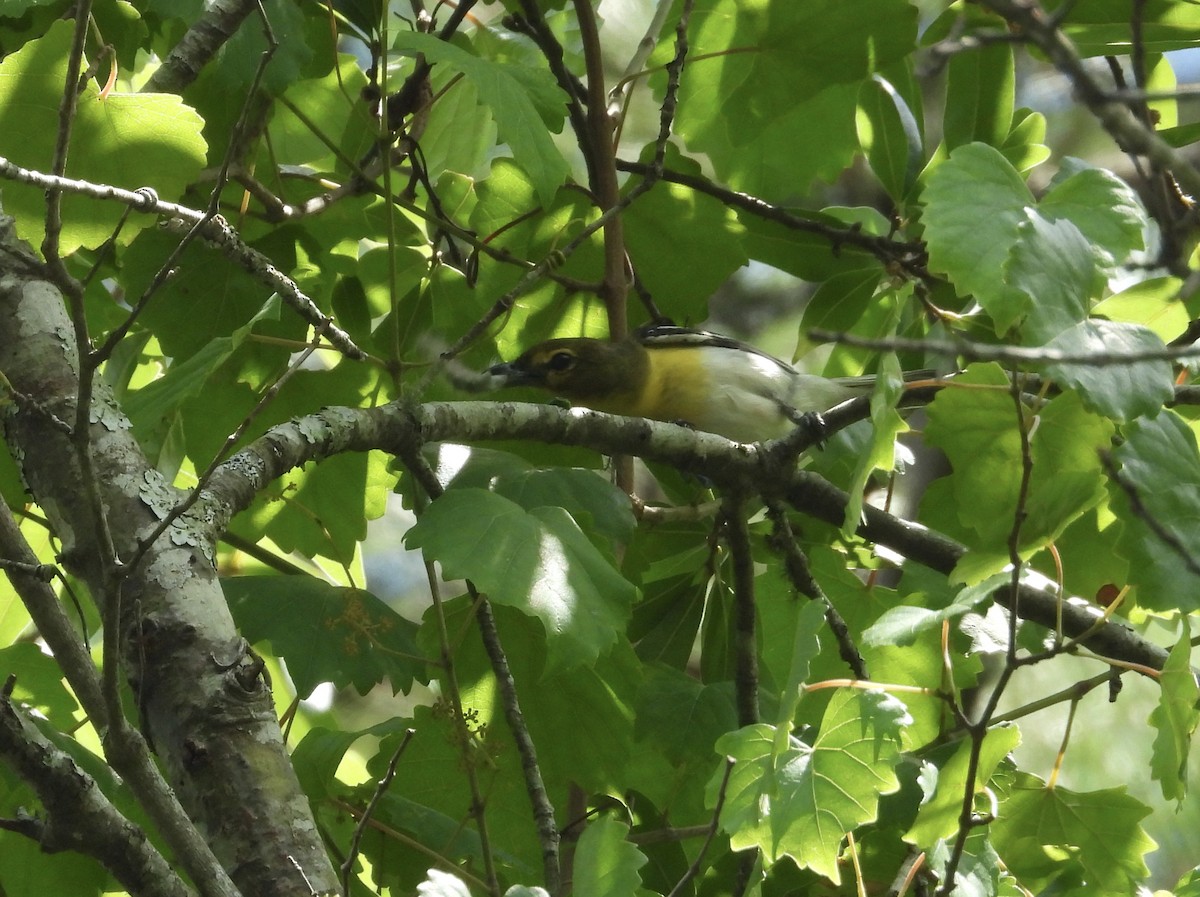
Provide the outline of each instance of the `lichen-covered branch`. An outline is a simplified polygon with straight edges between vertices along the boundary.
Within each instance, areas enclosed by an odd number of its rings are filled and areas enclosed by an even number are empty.
[[[343,452],[379,449],[402,455],[423,442],[527,439],[559,444],[586,446],[609,455],[635,455],[703,475],[716,483],[773,497],[808,515],[840,528],[849,496],[816,474],[783,465],[769,447],[731,443],[722,437],[668,424],[577,409],[565,410],[549,405],[491,402],[430,403],[410,407],[393,403],[372,409],[331,408],[275,427],[232,458],[216,472],[200,505],[217,533],[270,482],[295,467]],[[1099,608],[1077,599],[1061,599],[1049,589],[1025,583],[1020,592],[1021,617],[1052,629],[1060,617],[1065,635],[1089,633],[1085,645],[1103,656],[1155,669],[1161,669],[1168,653],[1118,620],[1105,621]],[[857,535],[944,574],[950,574],[967,551],[963,545],[937,532],[866,505]],[[996,597],[1007,605],[1011,593],[1006,589]]]
[[[71,850],[91,856],[102,864],[130,893],[152,897],[191,897],[195,894],[141,831],[120,813],[104,794],[94,779],[78,766],[66,752],[55,746],[7,696],[0,696],[0,756],[36,793],[46,814],[45,819],[37,820],[36,832],[41,849],[48,852]]]
[[[127,779],[187,872],[204,894],[294,894],[304,877],[319,891],[335,891],[338,883],[284,748],[269,689],[234,627],[199,520],[186,516],[147,549],[137,567],[120,566],[140,551],[143,540],[181,497],[145,459],[106,383],[96,379],[87,417],[95,482],[108,517],[122,595],[121,638],[124,667],[142,714],[142,725],[162,761],[170,788],[155,785],[137,764],[122,768],[123,739],[105,740],[115,766]],[[59,424],[76,419],[77,351],[73,329],[59,290],[41,276],[38,257],[16,238],[11,219],[0,217],[0,374],[31,403],[11,406],[3,422],[6,442],[15,455],[30,491],[62,541],[61,563],[86,583],[93,596],[106,595],[101,547],[89,522],[86,486],[70,436]],[[296,859],[295,881],[278,872],[281,855]],[[110,732],[124,732],[125,721],[109,719]],[[232,869],[236,887],[224,872]]]
[[[188,30],[144,87],[144,91],[178,94],[196,79],[203,68],[232,36],[257,5],[256,0],[213,0],[205,6],[204,13]]]

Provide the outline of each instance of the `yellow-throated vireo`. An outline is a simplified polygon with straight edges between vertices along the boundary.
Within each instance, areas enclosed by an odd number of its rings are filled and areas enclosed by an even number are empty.
[[[628,339],[613,341],[588,338],[550,339],[529,349],[514,361],[493,366],[488,371],[492,388],[535,386],[592,410],[663,421],[680,422],[745,443],[786,435],[803,413],[824,411],[872,388],[875,377],[831,379],[798,371],[789,364],[747,344],[716,333],[666,325],[651,325],[634,332]],[[933,376],[931,372],[920,372],[905,379]]]

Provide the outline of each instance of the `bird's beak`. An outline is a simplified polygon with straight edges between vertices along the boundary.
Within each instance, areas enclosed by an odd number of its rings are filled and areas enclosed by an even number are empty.
[[[485,372],[493,378],[494,388],[526,386],[535,386],[540,385],[540,381],[533,373],[526,369],[517,366],[513,363],[509,362],[494,365]]]

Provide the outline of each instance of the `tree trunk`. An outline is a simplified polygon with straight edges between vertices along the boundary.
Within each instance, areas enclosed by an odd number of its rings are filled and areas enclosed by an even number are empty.
[[[72,437],[80,378],[75,331],[61,292],[46,276],[40,259],[15,236],[11,218],[0,218],[0,371],[11,386],[3,432],[32,496],[62,543],[62,565],[86,583],[107,625],[118,624],[121,669],[132,691],[141,727],[161,761],[170,786],[223,867],[245,894],[263,895],[334,892],[337,881],[285,748],[262,665],[236,630],[220,588],[213,559],[217,532],[203,520],[185,514],[148,548],[142,544],[182,497],[148,462],[133,437],[129,422],[101,376],[94,379],[86,455]],[[113,678],[110,683],[107,717],[115,718]],[[108,632],[105,646],[115,644],[117,633]],[[106,651],[105,664],[118,662]]]

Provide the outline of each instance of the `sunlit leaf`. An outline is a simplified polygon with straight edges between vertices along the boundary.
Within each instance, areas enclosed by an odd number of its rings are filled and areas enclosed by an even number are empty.
[[[472,54],[458,46],[415,31],[406,31],[396,37],[396,47],[422,53],[429,59],[454,67],[471,78],[481,99],[495,117],[500,137],[511,149],[516,160],[533,180],[540,202],[547,207],[568,172],[567,163],[550,138],[546,123],[553,122],[553,130],[557,131],[562,120],[563,99],[548,73],[495,62]]]
[[[405,538],[409,547],[420,548],[442,564],[446,576],[468,578],[495,601],[521,609],[541,620],[547,632],[550,668],[588,664],[612,644],[628,617],[635,589],[600,555],[568,514],[559,508],[543,507],[528,511],[506,498],[480,489],[450,490],[431,506]]]
[[[639,849],[627,840],[628,826],[609,817],[605,816],[592,822],[585,830],[580,840],[575,857],[574,882],[580,893],[602,897],[624,897],[634,893],[642,882],[638,870],[648,861]]]
[[[1160,782],[1164,798],[1181,802],[1186,795],[1188,782],[1187,775],[1191,741],[1200,720],[1200,711],[1197,707],[1200,691],[1190,664],[1191,648],[1191,628],[1186,615],[1180,615],[1181,633],[1164,667],[1160,681],[1162,689],[1158,705],[1151,711],[1149,722],[1157,730],[1151,762],[1151,776]]]
[[[67,176],[131,190],[150,186],[162,200],[177,200],[203,167],[207,146],[200,132],[204,122],[177,95],[111,93],[102,99],[94,81],[88,79],[78,99],[78,111],[71,132],[71,148]],[[66,75],[73,23],[61,20],[52,23],[46,33],[0,61],[0,134],[21,135],[21,140],[7,140],[2,152],[13,162],[37,170],[50,171],[58,128],[60,99]],[[59,246],[65,254],[83,246],[95,247],[109,237],[126,210],[123,205],[69,194],[63,198],[63,228]],[[35,245],[40,245],[43,233],[45,195],[40,188],[5,182],[3,195],[5,211],[16,218],[19,234]],[[153,225],[153,217],[136,212],[130,216],[118,239],[125,245],[142,229]]]
[[[1046,848],[1057,848],[1071,856],[1068,861],[1062,852],[1058,863],[1078,865],[1098,893],[1112,894],[1129,893],[1148,873],[1143,857],[1157,846],[1144,832],[1139,824],[1150,809],[1127,794],[1124,787],[1081,793],[1058,787],[1052,789],[1031,775],[1020,774],[1015,787],[1001,807],[1001,814],[993,828],[993,841],[1002,859],[1020,880],[1027,863],[1040,864],[1037,858]]]
[[[901,703],[883,694],[844,690],[833,698],[822,722],[820,732],[811,746],[791,735],[782,751],[777,748],[777,729],[763,723],[732,732],[717,741],[717,751],[736,761],[728,785],[721,822],[735,850],[758,846],[769,864],[784,856],[837,882],[841,880],[837,859],[846,833],[875,818],[877,799],[899,787],[893,768],[901,729],[909,719]],[[709,783],[708,803],[714,803],[722,777],[720,773]]]

